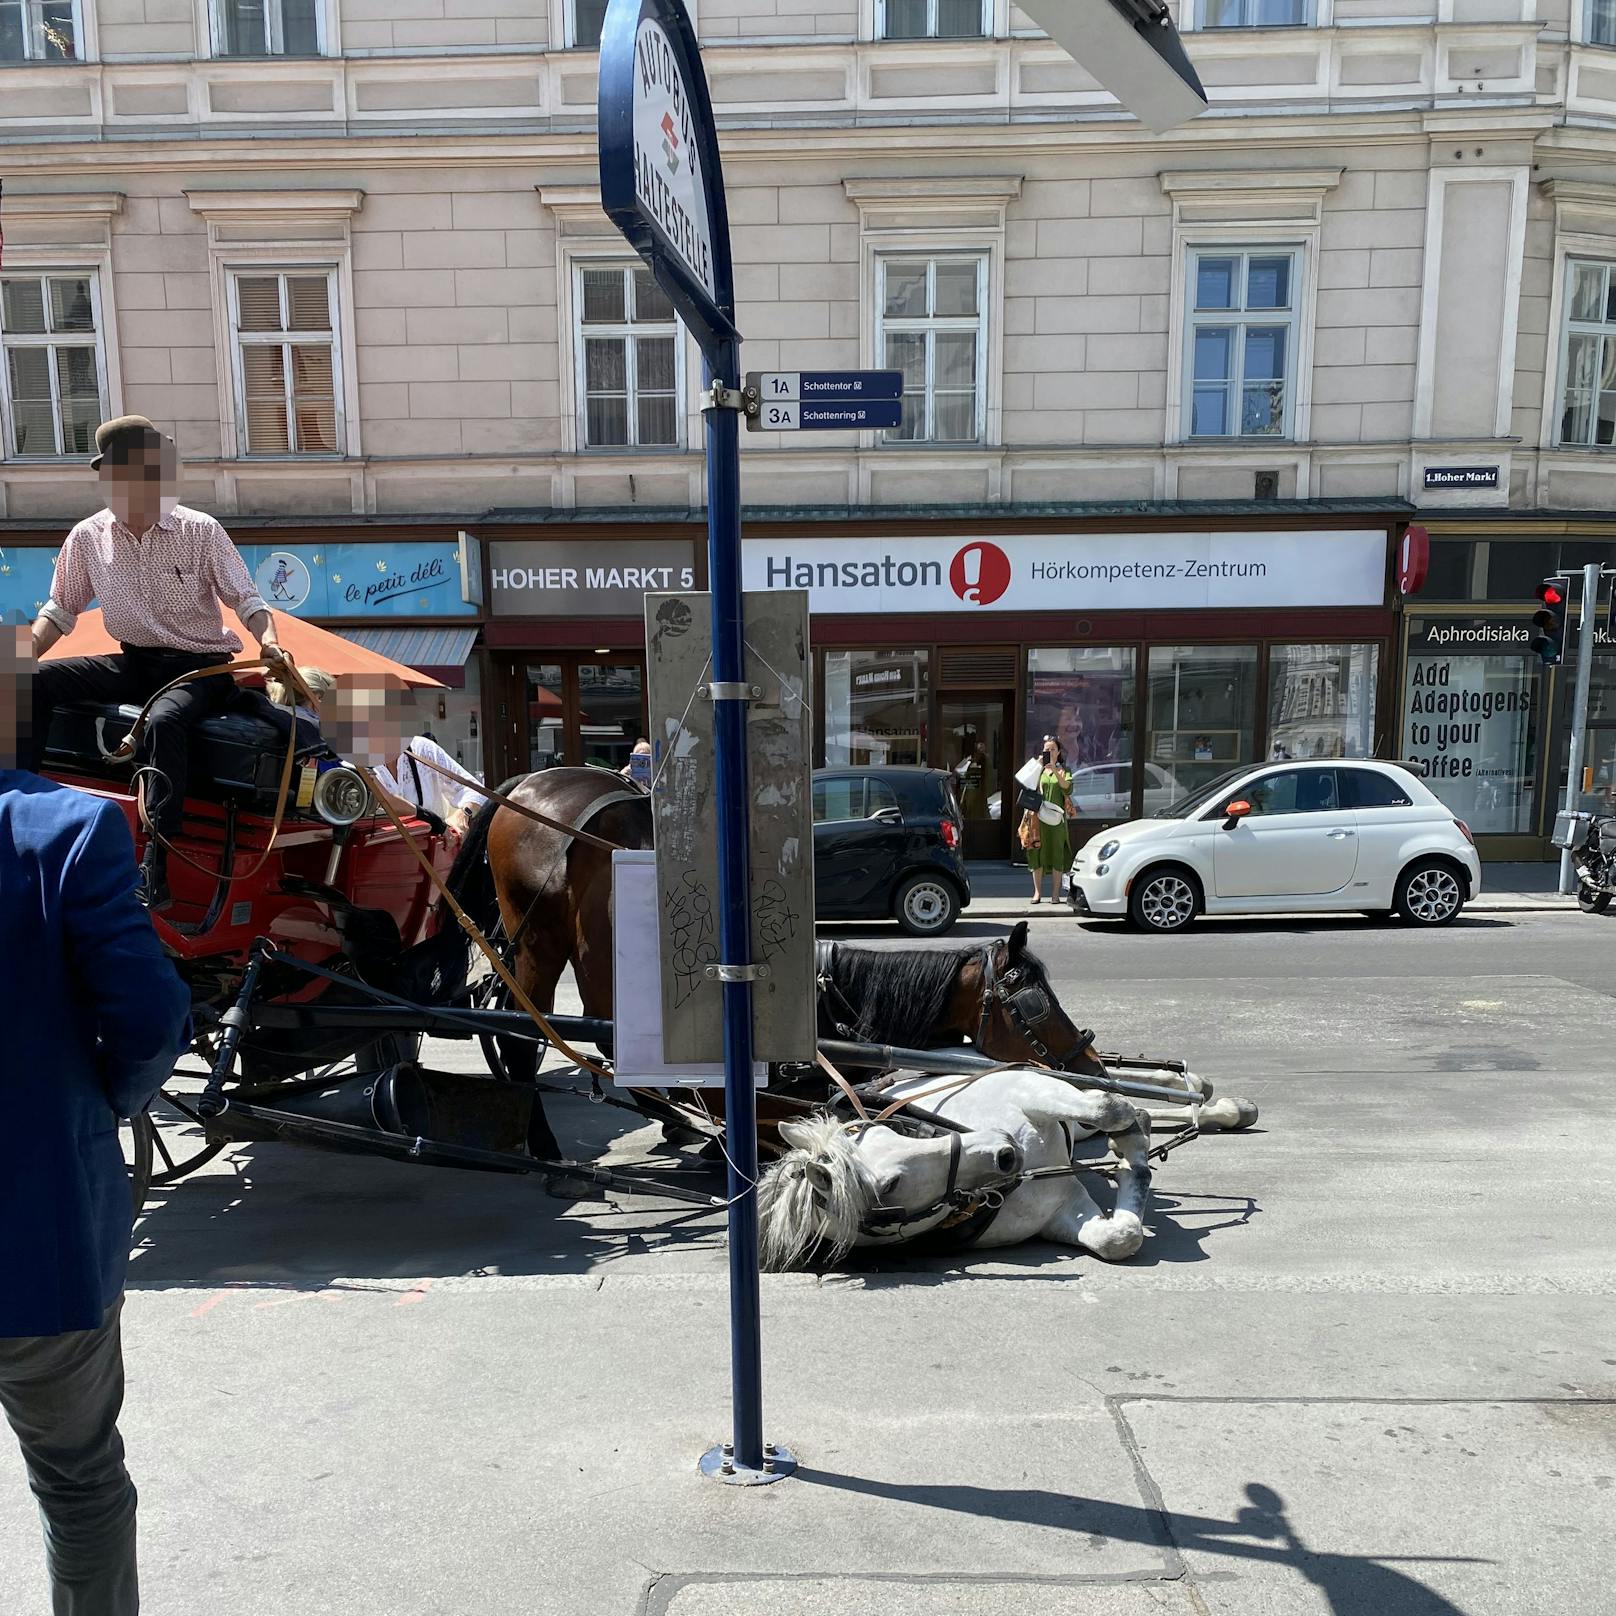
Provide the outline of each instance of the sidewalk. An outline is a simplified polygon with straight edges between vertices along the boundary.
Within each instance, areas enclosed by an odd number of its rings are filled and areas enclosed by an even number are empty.
[[[1558,864],[1547,862],[1519,863],[1483,863],[1481,896],[1466,908],[1468,913],[1490,913],[1576,910],[1575,897],[1557,892]],[[972,902],[966,914],[969,919],[993,920],[1011,918],[1070,920],[1073,914],[1064,902],[1051,905],[1046,893],[1044,904],[1032,906],[1030,877],[1023,867],[992,860],[972,860],[968,866],[972,889]]]

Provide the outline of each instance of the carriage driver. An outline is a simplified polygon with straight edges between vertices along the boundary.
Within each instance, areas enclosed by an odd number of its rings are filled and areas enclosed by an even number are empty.
[[[229,535],[214,518],[176,502],[178,465],[175,447],[143,416],[123,416],[100,425],[91,467],[97,469],[108,506],[72,528],[57,558],[50,597],[32,628],[36,657],[73,631],[79,613],[97,601],[107,632],[121,644],[119,653],[42,662],[34,682],[31,735],[21,753],[24,766],[37,769],[43,757],[52,711],[60,704],[77,701],[143,703],[181,673],[229,662],[243,645],[223,624],[220,601],[232,607],[258,640],[265,658],[279,667],[284,661],[270,612]],[[232,678],[221,675],[183,685],[153,705],[139,750],[136,768],[144,783],[147,813],[155,829],[142,868],[144,898],[153,910],[168,904],[165,843],[181,829],[188,774],[188,727],[224,709],[235,693]]]

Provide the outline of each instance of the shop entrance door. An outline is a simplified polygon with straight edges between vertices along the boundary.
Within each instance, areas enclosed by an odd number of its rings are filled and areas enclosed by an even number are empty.
[[[527,768],[535,771],[562,765],[591,765],[617,771],[623,768],[636,741],[646,734],[643,658],[636,654],[537,653],[517,662],[514,669],[517,684],[525,693]]]
[[[1011,821],[1015,811],[1016,787],[1010,749],[1013,733],[1011,692],[950,693],[939,698],[941,757],[936,761],[951,771],[964,818],[964,849],[967,859],[1001,859],[1009,857]]]

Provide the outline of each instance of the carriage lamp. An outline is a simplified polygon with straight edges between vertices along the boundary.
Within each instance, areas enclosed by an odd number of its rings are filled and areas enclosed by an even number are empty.
[[[356,770],[343,766],[334,766],[321,772],[314,788],[312,806],[319,816],[332,826],[348,826],[365,816],[370,806],[369,790]]]

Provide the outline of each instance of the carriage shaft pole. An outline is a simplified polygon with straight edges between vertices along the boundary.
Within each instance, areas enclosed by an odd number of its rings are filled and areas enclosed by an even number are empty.
[[[1006,1063],[959,1049],[925,1050],[824,1039],[819,1041],[819,1049],[831,1060],[850,1066],[879,1066],[889,1070],[905,1070],[942,1075],[985,1074],[1003,1069]],[[1093,1076],[1059,1069],[1051,1073],[1075,1085],[1147,1101],[1185,1105],[1195,1098],[1188,1090],[1147,1083],[1135,1079]]]
[[[735,409],[713,408],[706,411],[709,536],[708,570],[712,625],[712,679],[722,692],[714,698],[720,958],[726,966],[751,964],[750,864],[745,701],[729,693],[741,689],[745,676],[741,559],[739,417]],[[728,1241],[731,1344],[733,1461],[741,1471],[762,1472],[764,1466],[758,1220],[755,1186],[758,1172],[750,980],[721,980],[729,1196]],[[708,378],[731,390],[741,387],[739,343],[729,339],[716,352]]]

